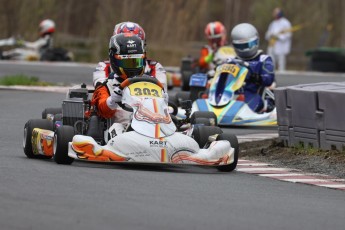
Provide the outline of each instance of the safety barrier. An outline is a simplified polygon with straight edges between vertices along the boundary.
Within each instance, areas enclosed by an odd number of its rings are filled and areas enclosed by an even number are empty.
[[[345,149],[345,82],[323,82],[321,83],[296,85],[296,86],[281,87],[274,90],[276,102],[279,138],[283,141],[286,146],[303,146],[307,148],[311,147],[325,150],[336,149],[341,151]]]

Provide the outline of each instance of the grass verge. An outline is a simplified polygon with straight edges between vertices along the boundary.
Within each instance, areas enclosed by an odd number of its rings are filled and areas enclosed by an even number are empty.
[[[0,85],[11,86],[16,85],[35,86],[51,86],[55,85],[52,83],[41,81],[40,81],[38,77],[33,76],[19,75],[13,75],[9,76],[5,76],[1,78],[0,79]]]

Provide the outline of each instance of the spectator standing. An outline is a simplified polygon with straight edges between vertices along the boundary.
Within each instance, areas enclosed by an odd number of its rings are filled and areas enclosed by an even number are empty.
[[[268,47],[267,54],[273,58],[273,61],[276,67],[277,65],[279,71],[286,71],[286,57],[290,52],[291,47],[292,29],[291,24],[288,19],[284,17],[283,11],[279,8],[275,8],[272,15],[274,19],[270,24],[266,33],[265,38],[269,43]]]

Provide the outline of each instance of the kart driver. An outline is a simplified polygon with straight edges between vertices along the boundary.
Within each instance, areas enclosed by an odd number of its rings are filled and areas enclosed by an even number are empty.
[[[49,19],[44,19],[39,25],[39,30],[40,38],[34,42],[28,42],[24,41],[18,42],[23,44],[26,48],[28,48],[36,50],[41,54],[47,50],[47,49],[52,48],[53,44],[53,36],[52,36],[55,31],[55,22]]]
[[[144,73],[151,76],[156,77],[164,86],[165,92],[167,92],[167,79],[166,72],[162,65],[156,61],[151,60],[146,58],[146,52],[145,55],[145,64]],[[139,24],[131,22],[122,22],[115,25],[113,35],[124,33],[130,33],[138,36],[144,43],[144,47],[146,50],[146,41],[145,32]],[[95,86],[106,79],[112,71],[111,65],[109,61],[105,61],[103,62],[99,62],[97,67],[93,74],[93,82]]]
[[[231,34],[232,43],[237,55],[236,59],[228,59],[227,63],[238,63],[237,59],[248,66],[248,72],[243,89],[244,93],[245,101],[252,110],[258,113],[269,112],[274,109],[274,101],[270,98],[262,98],[262,94],[264,87],[268,87],[271,86],[275,78],[274,69],[274,65],[271,57],[263,53],[263,50],[258,50],[259,44],[259,36],[257,30],[253,25],[246,23],[241,23],[234,27]]]
[[[103,78],[104,82],[101,83],[99,78],[97,81],[96,88],[91,103],[92,105],[96,105],[98,116],[105,118],[114,118],[114,122],[122,125],[116,127],[116,133],[120,133],[124,131],[124,126],[128,124],[130,119],[131,113],[120,108],[118,104],[122,99],[122,91],[119,87],[122,82],[126,79],[143,75],[146,67],[146,55],[144,41],[140,39],[140,37],[131,33],[121,33],[112,36],[109,45],[109,55],[111,70],[112,72],[108,74],[108,78]],[[163,93],[166,102],[168,98],[168,93]]]
[[[208,45],[205,45],[201,50],[199,61],[199,67],[200,65],[201,72],[206,72],[209,70],[213,69],[212,63],[214,58],[214,55],[218,49],[226,44],[227,37],[226,36],[226,30],[224,26],[221,22],[217,21],[213,22],[211,22],[206,25],[205,30],[205,35],[208,41]]]

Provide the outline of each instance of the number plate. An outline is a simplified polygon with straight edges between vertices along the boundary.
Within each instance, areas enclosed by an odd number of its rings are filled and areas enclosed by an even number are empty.
[[[217,70],[220,72],[226,72],[232,74],[235,78],[240,70],[240,67],[236,65],[232,64],[224,64]]]
[[[162,89],[157,85],[152,83],[146,82],[136,82],[138,83],[131,84],[128,88],[130,89],[130,93],[132,96],[151,97],[162,97]]]

